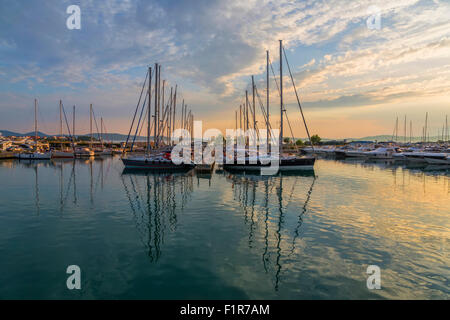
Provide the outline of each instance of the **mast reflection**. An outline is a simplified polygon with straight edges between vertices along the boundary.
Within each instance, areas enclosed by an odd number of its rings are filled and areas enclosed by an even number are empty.
[[[194,187],[193,172],[183,173],[160,173],[142,172],[130,170],[124,170],[121,176],[121,180],[136,224],[137,229],[143,244],[146,247],[150,261],[156,263],[162,254],[161,248],[164,242],[164,238],[167,231],[175,232],[178,219],[178,215],[185,207],[191,196]]]
[[[300,235],[300,230],[303,223],[303,217],[306,213],[316,179],[314,172],[306,173],[301,174],[295,173],[288,174],[284,173],[274,176],[266,176],[243,174],[227,174],[227,179],[232,185],[234,199],[238,201],[243,212],[244,223],[248,226],[248,245],[250,249],[261,250],[261,257],[264,269],[268,273],[274,274],[274,289],[278,291],[284,263],[295,253],[296,242]],[[286,219],[292,220],[292,217],[286,217],[286,206],[298,206],[298,216],[295,223],[286,224]],[[304,200],[301,204],[297,202],[300,188],[306,189]],[[254,238],[259,238],[259,243]]]

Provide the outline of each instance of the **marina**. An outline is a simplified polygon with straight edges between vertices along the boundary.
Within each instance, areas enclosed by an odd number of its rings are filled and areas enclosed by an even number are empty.
[[[0,300],[113,300],[115,314],[120,300],[138,300],[152,314],[163,314],[165,318],[245,318],[256,315],[269,319],[288,319],[282,313],[316,312],[330,302],[310,303],[310,300],[336,300],[329,312],[350,311],[367,300],[450,300],[450,127],[449,1],[321,1],[313,0],[241,1],[231,0],[201,1],[80,1],[58,4],[30,0],[25,3],[0,3],[0,155]]]
[[[7,259],[0,265],[0,297],[42,299],[62,298],[67,299],[148,299],[156,298],[199,299],[330,299],[384,299],[448,299],[448,201],[450,194],[449,169],[409,168],[407,164],[383,160],[346,159],[342,161],[319,156],[314,171],[293,174],[288,172],[270,176],[216,170],[208,176],[194,171],[164,173],[126,170],[118,156],[104,158],[78,159],[58,159],[35,161],[14,159],[0,161],[1,203],[0,250]],[[82,292],[68,291],[65,287],[65,276],[59,271],[74,261],[84,268],[85,282]],[[368,264],[379,264],[384,271],[383,290],[367,291],[365,269]],[[33,286],[29,285],[26,274],[33,276]]]

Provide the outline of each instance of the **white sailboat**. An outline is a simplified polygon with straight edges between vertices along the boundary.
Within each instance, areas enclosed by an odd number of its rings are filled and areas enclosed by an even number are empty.
[[[52,153],[52,158],[75,158],[74,151],[69,149],[64,149],[62,140],[63,136],[63,130],[62,111],[62,101],[60,100],[59,110],[60,112],[60,137],[61,141],[60,150],[54,150]]]
[[[31,152],[21,153],[17,154],[18,159],[37,160],[50,160],[51,158],[51,152],[45,151],[41,151],[39,150],[38,139],[38,133],[37,108],[37,99],[34,100],[34,104],[35,130],[35,151]]]

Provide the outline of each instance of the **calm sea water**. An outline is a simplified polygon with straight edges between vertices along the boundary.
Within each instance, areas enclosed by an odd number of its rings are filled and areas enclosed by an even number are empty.
[[[172,299],[379,299],[387,298],[449,299],[450,177],[450,172],[407,168],[387,163],[373,163],[318,160],[314,174],[265,177],[250,175],[216,173],[211,175],[181,174],[140,174],[124,172],[122,164],[117,157],[102,160],[50,161],[44,162],[0,161],[0,298],[75,299],[117,298]],[[81,268],[81,290],[68,290],[66,286],[66,267],[75,264]],[[378,265],[381,270],[381,290],[369,290],[366,285],[368,265]]]

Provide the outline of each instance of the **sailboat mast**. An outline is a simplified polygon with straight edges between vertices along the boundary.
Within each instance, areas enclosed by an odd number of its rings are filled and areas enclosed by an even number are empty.
[[[248,113],[249,105],[248,96],[248,92],[246,89],[246,106],[245,110],[246,118],[246,127],[245,131],[247,132],[249,129],[249,120]],[[246,145],[249,145],[249,138],[247,133],[245,136],[246,141]]]
[[[280,151],[282,154],[283,132],[283,83],[282,64],[282,40],[279,40],[280,46],[279,50],[280,58],[280,136],[279,141],[280,147]]]
[[[160,125],[160,120],[161,102],[161,65],[158,65],[158,102],[157,121],[157,143],[158,147],[159,145],[160,136],[159,138]]]
[[[62,115],[62,102],[60,99],[59,103],[59,107],[60,119],[60,137],[62,137],[63,131]]]
[[[252,96],[253,120],[253,129],[256,130],[256,114],[255,101],[255,90],[254,77],[252,74]],[[255,130],[255,135],[256,133],[256,131]]]
[[[101,116],[100,121],[101,119],[100,123],[101,121],[100,132],[100,137],[102,145],[102,149],[104,147],[103,144],[103,119]]]
[[[34,107],[35,111],[34,109],[35,113],[34,111],[35,119],[35,137],[36,149],[37,147],[37,142],[38,138],[37,129],[38,131],[37,126],[38,128],[37,119],[37,99],[35,99],[35,106]]]
[[[181,129],[184,129],[184,99],[182,100],[181,115]]]
[[[185,110],[184,115],[184,127],[187,131],[188,125],[189,127],[188,121],[188,117],[189,115],[187,111],[187,104],[184,105]]]
[[[63,129],[62,112],[62,102],[60,99],[59,104],[60,121],[60,140],[61,144],[60,142],[61,151],[63,148],[63,144],[62,139],[63,133]]]
[[[410,120],[410,144],[412,141],[412,120]]]
[[[397,115],[396,122],[396,127],[395,129],[396,133],[395,137],[395,141],[398,142],[398,117]]]
[[[164,142],[163,121],[165,105],[165,80],[163,80],[162,91],[162,98],[159,111],[158,112],[158,119],[159,117],[158,126],[158,134],[159,132],[161,133],[161,137],[159,137],[158,141],[161,140],[161,142]],[[162,114],[159,112],[163,111],[163,113]]]
[[[171,143],[171,134],[173,123],[173,118],[172,114],[173,112],[173,108],[174,96],[173,87],[171,87],[170,100],[170,104],[168,118],[168,128],[167,141],[168,141],[167,145],[170,145]]]
[[[248,92],[246,89],[246,112],[245,110],[246,116],[246,132],[249,128],[249,124],[248,109],[249,105],[248,98]]]
[[[155,63],[155,91],[154,110],[154,146],[156,149],[157,141],[156,143],[157,124],[157,118],[158,100],[158,76],[159,70],[158,65],[159,64]]]
[[[267,99],[266,104],[266,110],[267,108],[266,115],[267,119],[266,120],[266,130],[267,148],[269,148],[270,131],[269,128],[269,52],[267,49],[266,54],[266,99]]]
[[[406,116],[405,114],[404,123],[404,143],[406,143],[406,134],[407,136],[406,131],[407,131],[406,126],[407,122],[405,121],[407,121]]]
[[[172,138],[173,132],[176,128],[176,107],[177,89],[177,84],[175,87],[174,97],[173,108],[173,120],[170,136],[171,145],[172,143]]]
[[[92,104],[90,104],[90,148],[92,149],[93,140],[92,127]]]
[[[448,115],[446,115],[445,126],[445,131],[444,140],[443,138],[444,142],[448,142]]]
[[[75,157],[75,104],[73,107],[73,122],[72,126],[73,124],[72,137],[72,147],[74,154]]]
[[[148,70],[149,75],[148,92],[148,105],[147,116],[148,114],[147,123],[147,153],[150,153],[150,137],[151,133],[150,129],[151,125],[151,89],[152,73],[152,69],[150,66]]]
[[[242,129],[242,106],[240,103],[239,110],[239,129]]]

